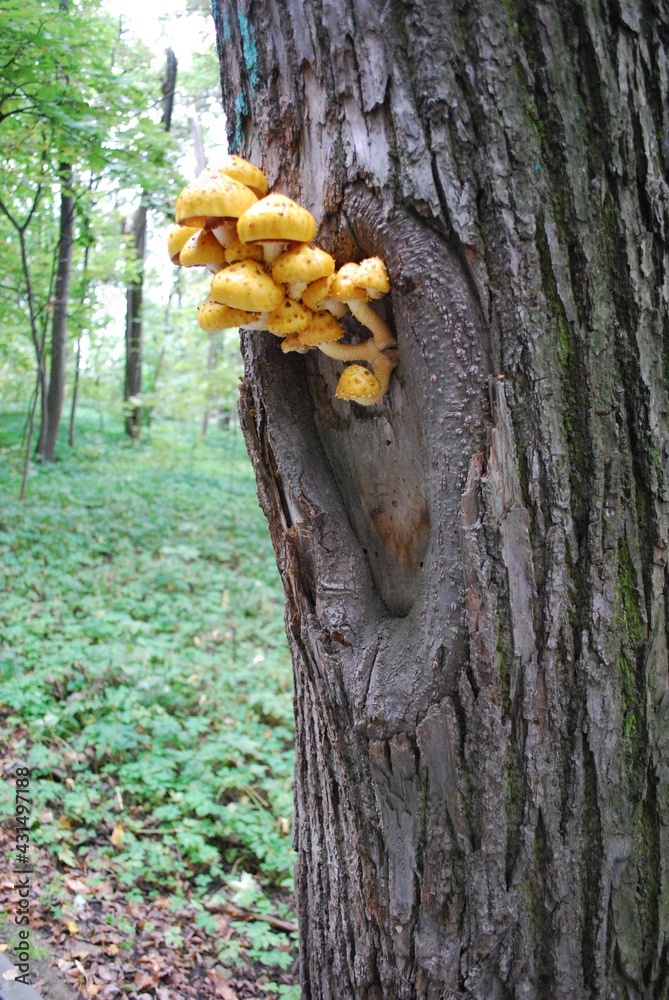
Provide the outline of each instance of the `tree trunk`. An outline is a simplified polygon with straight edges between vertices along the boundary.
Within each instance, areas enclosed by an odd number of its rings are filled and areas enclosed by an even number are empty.
[[[46,400],[42,399],[42,420],[39,441],[36,451],[43,461],[55,462],[55,452],[63,405],[67,357],[67,317],[74,231],[74,200],[72,192],[73,170],[69,163],[61,163],[59,167],[61,182],[60,221],[57,270],[52,318],[51,352],[48,389]]]
[[[147,191],[143,191],[140,203],[133,218],[132,231],[133,248],[138,267],[137,278],[127,287],[126,298],[125,366],[124,399],[126,405],[125,430],[132,439],[140,436],[142,418],[141,393],[142,389],[142,355],[143,337],[142,314],[144,263],[146,248],[146,232],[148,209]],[[177,59],[172,49],[166,49],[166,69],[162,89],[163,97],[161,123],[166,132],[170,132],[177,73]]]
[[[143,192],[142,202],[135,213],[131,230],[133,250],[139,268],[137,277],[128,287],[126,293],[126,311],[124,400],[126,404],[125,426],[126,432],[132,438],[139,438],[141,427],[142,353],[143,329],[142,324],[143,271],[146,248],[146,229],[148,206]]]
[[[503,1000],[665,1000],[669,994],[669,711],[667,546],[669,542],[667,396],[669,370],[667,10],[651,0],[570,0],[558,6],[517,0],[369,4],[366,0],[213,0],[231,148],[264,167],[272,185],[303,202],[321,221],[319,243],[343,261],[379,254],[389,266],[392,288],[385,310],[399,337],[399,363],[384,401],[368,410],[332,398],[340,364],[317,353],[284,356],[269,334],[245,333],[241,416],[286,590],[286,621],[294,657],[297,719],[296,834],[302,982],[304,1000],[468,998]]]

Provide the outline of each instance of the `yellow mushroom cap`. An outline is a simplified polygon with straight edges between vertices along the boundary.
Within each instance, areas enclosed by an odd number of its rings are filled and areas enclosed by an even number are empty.
[[[230,153],[221,164],[214,168],[250,188],[258,198],[264,197],[268,191],[268,182],[266,176],[262,170],[243,158]]]
[[[233,308],[253,312],[272,311],[280,305],[285,293],[283,285],[277,284],[261,264],[253,260],[236,262],[214,275],[211,287],[211,297],[216,301],[221,302]]]
[[[187,267],[211,264],[225,265],[225,250],[210,230],[198,230],[190,237],[181,250],[180,263]]]
[[[390,285],[385,264],[379,257],[366,259],[359,264],[349,263],[345,264],[334,276],[331,288],[331,297],[339,301],[367,301],[373,298],[378,298],[389,291]]]
[[[319,308],[321,303],[330,297],[333,278],[331,276],[321,278],[309,283],[307,287],[302,294],[302,302],[309,308],[315,310]]]
[[[179,195],[176,205],[176,222],[182,225],[196,225],[214,228],[219,219],[238,218],[258,201],[256,195],[247,187],[233,178],[207,167],[197,179],[186,186]]]
[[[191,237],[199,232],[198,227],[191,227],[176,225],[169,229],[167,240],[168,253],[171,261],[176,265],[180,265],[180,253],[183,247]]]
[[[272,268],[272,274],[276,281],[285,283],[302,282],[310,283],[316,280],[333,274],[335,267],[334,259],[326,252],[307,243],[302,243],[291,247],[279,256]]]
[[[358,283],[367,291],[372,299],[376,299],[389,292],[390,288],[390,283],[385,263],[380,257],[371,257],[360,262],[357,279]]]
[[[297,333],[308,327],[314,314],[300,303],[286,296],[279,306],[271,312],[267,319],[266,328],[269,332],[279,336],[286,336],[293,333]]]
[[[345,368],[341,375],[335,391],[335,396],[340,399],[358,401],[375,395],[381,391],[381,384],[374,374],[366,368],[360,365],[354,364]]]
[[[205,332],[212,333],[222,330],[246,325],[257,320],[257,314],[237,309],[233,309],[221,303],[216,302],[209,296],[200,306],[197,313],[197,322]]]
[[[316,234],[317,226],[314,217],[304,208],[283,194],[270,194],[248,208],[239,219],[237,226],[238,235],[243,242],[310,242]]]
[[[308,326],[299,333],[300,342],[306,346],[317,346],[318,344],[338,341],[344,336],[344,330],[341,324],[328,312],[314,313]]]
[[[263,251],[262,247],[251,244],[243,244],[236,235],[231,243],[225,248],[225,260],[229,263],[233,263],[242,260],[253,259],[262,262],[263,258]]]

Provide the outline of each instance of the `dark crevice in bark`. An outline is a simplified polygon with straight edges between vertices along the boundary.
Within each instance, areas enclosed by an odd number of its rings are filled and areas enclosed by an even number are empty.
[[[600,931],[603,851],[601,817],[599,809],[596,766],[591,750],[586,744],[584,751],[584,776],[583,813],[581,823],[583,831],[581,867],[581,883],[583,920],[581,938],[583,982],[587,993],[594,1000],[599,1000],[600,979],[599,974],[600,962],[598,958],[599,949],[597,939]]]
[[[553,937],[549,907],[549,891],[547,880],[551,866],[551,859],[547,833],[542,813],[540,809],[534,836],[534,869],[529,890],[532,901],[534,945],[534,961],[538,1000],[552,1000],[555,971],[552,950]]]

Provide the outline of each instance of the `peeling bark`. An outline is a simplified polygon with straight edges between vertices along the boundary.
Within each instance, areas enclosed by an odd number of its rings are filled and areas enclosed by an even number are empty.
[[[667,395],[669,370],[667,10],[651,0],[570,0],[558,7],[521,0],[450,3],[350,0],[213,0],[231,149],[263,165],[272,186],[302,201],[321,221],[318,241],[342,262],[378,253],[386,260],[393,284],[385,315],[399,337],[400,361],[386,398],[368,411],[332,398],[341,364],[323,357],[282,356],[274,339],[255,332],[242,337],[246,374],[240,412],[286,590],[286,622],[294,657],[297,719],[296,837],[303,996],[308,1000],[666,998],[669,994],[669,707],[667,547],[669,541]]]

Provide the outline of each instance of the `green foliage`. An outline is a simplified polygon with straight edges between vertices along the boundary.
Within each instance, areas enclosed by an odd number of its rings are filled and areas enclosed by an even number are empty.
[[[238,431],[214,432],[206,445],[193,440],[185,444],[166,426],[153,431],[152,440],[138,447],[88,432],[77,456],[33,472],[28,503],[17,503],[16,421],[4,420],[0,448],[0,589],[0,738],[26,755],[33,769],[34,839],[56,853],[64,870],[78,864],[114,872],[130,889],[179,891],[185,880],[197,879],[202,889],[234,867],[253,874],[263,885],[290,886],[293,860],[289,834],[292,806],[292,698],[290,669],[283,627],[283,601],[264,521],[257,507],[251,472]],[[277,942],[246,927],[249,956],[273,951]],[[0,808],[7,816],[12,804],[6,799]]]

